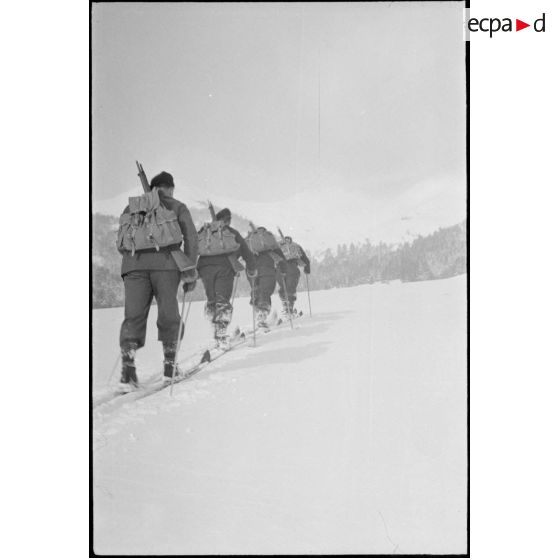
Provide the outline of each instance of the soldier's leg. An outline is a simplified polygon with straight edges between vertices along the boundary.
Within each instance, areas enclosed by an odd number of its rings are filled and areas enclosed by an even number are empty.
[[[208,266],[203,266],[199,271],[200,277],[202,281],[206,295],[205,313],[207,318],[213,322],[215,317],[216,303],[215,283],[216,273],[215,273],[217,266],[210,265]]]
[[[180,272],[177,270],[162,270],[160,271],[149,271],[150,275],[152,286],[158,309],[157,328],[158,326],[158,339],[163,342],[167,342],[176,341],[179,329],[180,323],[179,305],[177,297],[178,289],[180,281]]]
[[[292,313],[297,297],[297,287],[299,282],[300,276],[300,272],[297,266],[291,273],[289,273],[286,279],[287,283],[288,299],[289,309]]]
[[[229,266],[221,268],[216,274],[215,279],[215,315],[214,319],[215,329],[215,335],[216,339],[223,339],[226,335],[226,330],[230,322],[232,315],[232,308],[230,300],[231,299],[235,275],[233,269]]]
[[[287,300],[288,297],[285,288],[287,278],[287,274],[283,274],[278,270],[277,269],[276,276],[279,296],[282,301]]]
[[[258,277],[258,293],[256,309],[257,307],[257,320],[260,325],[266,325],[266,321],[271,308],[271,296],[275,290],[276,278],[274,274],[269,276],[264,276]]]
[[[251,287],[250,294],[250,299],[249,304],[255,306],[257,303],[257,298],[258,282],[258,278],[251,278],[247,277]]]
[[[288,292],[288,288],[287,281],[288,274],[283,274],[277,269],[276,276],[279,296],[282,304],[282,313],[286,317],[289,311]]]
[[[128,383],[137,384],[137,379],[135,365],[135,354],[137,349],[143,347],[145,343],[147,320],[153,296],[149,273],[145,271],[132,271],[124,276],[125,304],[125,317],[120,330],[120,343],[122,359],[122,383]]]
[[[120,332],[120,346],[122,347],[130,343],[135,343],[137,348],[143,347],[145,343],[147,320],[153,297],[153,293],[148,272],[142,271],[131,271],[124,276],[125,306],[124,310],[125,316]]]
[[[164,375],[171,378],[176,356],[177,348],[178,334],[180,327],[180,316],[177,295],[178,288],[180,281],[180,272],[177,270],[163,270],[161,271],[151,271],[150,274],[151,281],[158,308],[158,317],[157,321],[158,333],[158,339],[163,343],[164,365]],[[182,330],[182,337],[184,334],[184,330]]]

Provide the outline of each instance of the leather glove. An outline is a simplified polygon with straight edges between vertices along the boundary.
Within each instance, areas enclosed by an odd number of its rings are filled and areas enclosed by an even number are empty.
[[[183,286],[184,293],[190,292],[194,290],[196,286],[196,282],[199,276],[196,269],[185,271],[181,273],[181,279],[184,281]]]
[[[196,288],[197,281],[195,280],[187,282],[185,281],[182,286],[182,287],[185,294],[192,291]]]
[[[304,273],[306,274],[310,274],[310,266],[304,266]]]
[[[185,281],[186,282],[195,282],[198,278],[199,277],[197,269],[190,269],[181,273],[181,280]]]

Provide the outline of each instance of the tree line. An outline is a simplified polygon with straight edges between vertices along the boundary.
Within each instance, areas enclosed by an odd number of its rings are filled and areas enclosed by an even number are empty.
[[[442,228],[426,236],[419,236],[412,241],[401,244],[372,244],[367,238],[365,242],[338,245],[335,251],[329,249],[318,259],[306,250],[311,263],[312,272],[310,282],[312,291],[395,280],[407,281],[422,281],[452,277],[466,272],[466,231],[465,222],[450,227]],[[121,256],[116,250],[115,241],[119,218],[100,214],[93,214],[92,241],[92,308],[122,307],[124,300],[123,282],[120,276]],[[240,275],[236,296],[249,295],[250,287],[244,273]],[[205,300],[203,286],[199,281],[193,295],[193,300]],[[247,225],[246,219],[241,219],[243,225]],[[305,288],[301,280],[300,289]]]

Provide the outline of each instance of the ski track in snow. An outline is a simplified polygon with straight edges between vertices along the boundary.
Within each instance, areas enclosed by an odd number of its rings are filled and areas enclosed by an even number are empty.
[[[366,285],[311,293],[314,317],[304,316],[293,331],[288,325],[258,338],[258,347],[251,347],[249,341],[174,388],[173,398],[168,389],[106,413],[101,406],[94,411],[94,542],[96,553],[208,554],[309,553],[464,553],[466,547],[466,284],[464,276],[439,281]],[[249,322],[246,300],[235,303],[235,315],[240,324]],[[155,363],[160,357],[157,343],[146,344],[145,362]],[[109,340],[105,317],[118,316],[113,311],[96,311],[99,326]],[[93,368],[100,378],[115,361],[109,350],[102,367]],[[199,333],[207,334],[200,323],[191,326],[193,347]],[[119,320],[113,320],[112,331],[117,336]],[[303,292],[298,305],[305,311]],[[152,322],[147,335],[155,336]]]
[[[175,394],[169,399],[170,388],[168,388],[142,399],[123,404],[115,413],[111,408],[107,409],[102,405],[93,410],[96,426],[94,440],[94,450],[98,440],[104,447],[107,437],[118,433],[121,429],[131,423],[144,422],[144,417],[164,413],[184,404],[191,404],[209,397],[215,398],[211,391],[213,386],[220,384],[232,385],[232,393],[236,391],[234,384],[239,379],[230,373],[235,370],[246,370],[259,365],[258,350],[264,348],[272,336],[290,329],[288,323],[283,323],[281,329],[273,330],[267,334],[259,334],[256,346],[251,345],[252,341],[250,336],[249,340],[214,363],[210,363],[208,367],[192,378],[174,386]],[[272,351],[266,351],[266,361],[270,360],[277,363],[285,353],[284,348],[276,354]],[[293,330],[301,328],[298,324]],[[293,354],[289,352],[289,360]],[[221,370],[226,367],[226,371]]]

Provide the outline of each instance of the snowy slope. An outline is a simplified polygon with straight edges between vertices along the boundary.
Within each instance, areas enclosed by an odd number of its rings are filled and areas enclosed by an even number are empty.
[[[314,316],[301,319],[297,330],[284,329],[264,336],[257,348],[247,347],[229,354],[191,381],[178,385],[172,399],[167,391],[111,412],[94,412],[94,542],[96,553],[184,554],[281,553],[466,553],[466,284],[463,276],[440,281],[368,285],[312,293]],[[120,317],[112,310],[94,310],[94,373],[98,381],[112,364]],[[192,309],[189,348],[204,340],[200,305]],[[145,368],[160,361],[158,344],[151,339],[142,356]],[[246,300],[238,300],[235,319],[242,323],[250,315]],[[299,306],[305,310],[305,298],[301,295]],[[151,323],[148,336],[156,337]]]

